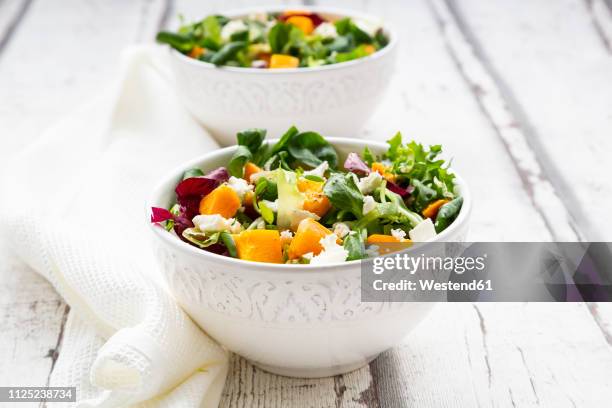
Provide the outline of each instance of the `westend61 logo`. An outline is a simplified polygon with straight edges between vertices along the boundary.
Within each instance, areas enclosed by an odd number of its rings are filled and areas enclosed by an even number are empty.
[[[483,271],[486,267],[485,261],[488,255],[484,254],[476,257],[468,256],[448,257],[436,256],[428,256],[421,254],[415,257],[405,253],[402,254],[398,253],[393,256],[377,257],[373,259],[372,268],[372,272],[378,275],[388,271],[403,271],[413,275],[418,272],[428,271],[431,272],[437,271],[450,272],[460,275],[466,272]]]

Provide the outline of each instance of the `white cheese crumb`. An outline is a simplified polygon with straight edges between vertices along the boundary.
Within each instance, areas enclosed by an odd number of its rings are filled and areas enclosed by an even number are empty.
[[[268,178],[273,174],[271,173],[273,172],[264,170],[264,171],[257,172],[252,174],[249,181],[252,183],[256,183],[259,178],[264,177]]]
[[[233,218],[227,219],[217,213],[212,215],[199,215],[193,218],[193,222],[196,227],[202,232],[213,232],[228,231],[232,233],[239,233],[242,229],[241,225],[238,221]]]
[[[364,177],[360,179],[358,183],[358,187],[362,194],[369,194],[372,192],[382,184],[383,178],[378,172],[373,171],[369,175]]]
[[[323,22],[315,29],[313,33],[320,36],[324,38],[336,38],[338,35],[335,25],[331,23],[327,22]]]
[[[291,239],[293,238],[293,234],[292,231],[288,230],[284,230],[280,232],[280,237],[286,239]]]
[[[310,261],[310,265],[324,265],[328,264],[344,262],[348,256],[348,251],[336,242],[337,238],[336,234],[330,234],[320,240],[320,244],[323,246],[323,250],[317,255],[312,257]]]
[[[234,34],[249,30],[245,23],[241,20],[231,20],[222,27],[221,33],[221,37],[223,41],[229,41],[231,36]]]
[[[350,233],[350,229],[347,224],[346,224],[342,222],[337,222],[333,224],[333,231],[339,238],[343,238],[345,236]]]
[[[274,201],[264,200],[260,201],[265,204],[267,208],[276,213],[278,212],[278,199],[277,199]]]
[[[380,27],[380,25],[373,22],[360,19],[354,19],[354,22],[357,27],[366,33],[371,37],[374,37],[377,31]]]
[[[431,219],[427,218],[425,220],[419,223],[416,227],[409,231],[409,235],[411,240],[415,242],[424,242],[429,240],[435,237],[436,233],[434,225]]]
[[[323,161],[322,163],[312,170],[306,171],[302,174],[307,175],[311,175],[323,178],[325,173],[328,169],[329,165],[327,161]]]
[[[399,241],[403,241],[404,240],[406,236],[406,232],[401,229],[391,229],[391,235]]]
[[[364,215],[375,209],[377,204],[373,198],[372,196],[365,196],[363,202],[363,207],[362,211]]]
[[[253,186],[247,183],[244,179],[238,178],[231,176],[226,184],[235,191],[239,197],[242,202],[246,193],[253,190]]]

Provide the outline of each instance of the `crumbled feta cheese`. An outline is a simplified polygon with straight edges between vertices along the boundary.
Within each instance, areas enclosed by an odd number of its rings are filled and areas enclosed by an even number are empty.
[[[354,22],[357,27],[366,33],[371,37],[375,36],[377,31],[380,27],[380,25],[373,22],[360,19],[354,19]]]
[[[306,210],[296,210],[292,213],[291,220],[291,228],[292,230],[296,230],[299,224],[303,219],[307,218],[311,218],[318,221],[320,218],[318,215],[313,213]]]
[[[264,221],[263,217],[258,217],[250,224],[248,228],[249,230],[258,229],[265,229],[266,225],[265,220]]]
[[[282,246],[289,245],[291,242],[293,238],[293,233],[289,230],[284,230],[280,232],[280,241]]]
[[[232,233],[239,233],[242,228],[241,224],[236,220],[232,218],[227,219],[217,213],[212,215],[199,215],[193,218],[193,222],[196,227],[202,232],[211,232],[228,231]]]
[[[244,179],[238,178],[231,176],[226,184],[235,191],[239,197],[242,202],[246,193],[253,190],[253,186],[247,183]]]
[[[358,187],[362,194],[369,194],[371,193],[382,184],[383,178],[378,172],[373,171],[368,175],[360,179],[358,183]]]
[[[229,41],[231,36],[234,34],[249,30],[245,23],[241,20],[231,20],[222,27],[221,33],[221,37],[223,41]]]
[[[406,232],[401,229],[397,228],[399,229],[391,229],[391,235],[399,241],[403,241],[404,240],[406,236]]]
[[[268,178],[273,173],[270,171],[261,171],[252,174],[249,181],[252,183],[256,183],[259,178],[264,177]]]
[[[425,220],[419,223],[416,227],[409,231],[409,235],[411,240],[415,242],[424,242],[429,240],[435,237],[436,233],[434,225],[430,218],[426,218]]]
[[[335,25],[331,23],[327,22],[323,22],[315,29],[313,33],[320,36],[324,38],[336,38],[338,35]]]
[[[346,224],[342,222],[337,222],[333,224],[333,231],[339,238],[343,238],[345,236],[350,233],[350,229],[347,224]]]
[[[276,201],[262,200],[261,203],[263,203],[268,208],[272,211],[276,213],[278,212],[278,199],[274,200]]]
[[[373,198],[372,196],[365,196],[363,200],[363,207],[362,211],[364,215],[375,209],[377,204]]]
[[[348,256],[348,251],[343,247],[336,242],[337,238],[336,234],[330,234],[320,240],[320,244],[323,246],[323,250],[317,255],[312,257],[310,261],[310,265],[324,265],[328,264],[344,262]]]
[[[307,175],[311,175],[323,178],[325,173],[328,169],[329,165],[327,161],[323,161],[322,163],[312,170],[306,171],[302,174]]]

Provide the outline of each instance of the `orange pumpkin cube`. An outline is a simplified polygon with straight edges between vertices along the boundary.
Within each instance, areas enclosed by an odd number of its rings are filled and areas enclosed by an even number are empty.
[[[368,237],[366,242],[369,244],[388,243],[397,243],[401,242],[400,240],[395,237],[391,235],[379,234],[373,234],[369,236]]]
[[[429,204],[422,212],[423,216],[427,218],[435,219],[440,208],[440,207],[449,202],[449,200],[447,199],[439,199]]]
[[[200,201],[199,208],[200,215],[209,215],[218,214],[226,218],[230,218],[234,216],[241,205],[240,199],[237,193],[230,187],[224,184],[217,187]]]
[[[295,57],[290,55],[280,54],[273,54],[270,58],[269,68],[273,69],[282,68],[297,68],[299,65],[299,59]]]
[[[314,24],[311,18],[301,15],[296,15],[289,17],[286,21],[286,23],[294,25],[307,35],[311,34],[314,30]]]
[[[303,203],[303,209],[310,212],[322,217],[330,210],[332,206],[330,200],[322,193],[310,193],[306,194],[306,198]]]
[[[257,262],[279,263],[283,263],[282,248],[279,230],[263,230],[247,230],[232,236],[236,245],[238,257],[240,259]]]
[[[250,182],[250,176],[254,174],[262,171],[262,169],[255,164],[251,162],[247,162],[244,168],[244,172],[243,179],[245,179],[249,184]]]
[[[297,184],[298,191],[303,193],[312,192],[322,192],[324,184],[323,182],[316,181],[307,179],[307,178],[302,177],[298,179]]]
[[[373,45],[369,44],[367,45],[365,45],[364,48],[365,52],[369,55],[373,54],[376,50],[376,49]]]
[[[381,175],[383,175],[385,174],[387,170],[387,165],[386,167],[383,163],[377,162],[373,162],[371,168],[373,169],[371,170],[377,172]]]
[[[288,255],[289,259],[295,259],[299,258],[305,254],[312,252],[315,255],[319,254],[323,248],[319,241],[328,235],[332,234],[332,232],[312,218],[306,218],[301,221],[288,249]]]
[[[205,54],[205,49],[201,47],[197,46],[194,46],[191,50],[188,55],[192,58],[196,58],[196,59]]]

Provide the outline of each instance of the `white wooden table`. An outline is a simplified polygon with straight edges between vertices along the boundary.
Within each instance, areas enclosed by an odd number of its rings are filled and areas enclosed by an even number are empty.
[[[382,106],[362,132],[370,138],[385,140],[398,130],[425,143],[442,143],[472,187],[475,201],[471,239],[496,241],[583,240],[612,240],[612,0],[545,0],[533,2],[463,0],[345,1],[306,2],[350,7],[378,14],[398,27],[402,37],[397,71]],[[612,304],[506,304],[443,304],[400,346],[387,352],[361,370],[332,378],[312,380],[287,379],[262,372],[240,358],[233,358],[233,370],[227,381],[222,407],[398,407],[402,406],[449,407],[612,407]],[[41,131],[101,90],[115,75],[121,48],[130,43],[151,41],[158,28],[176,26],[176,13],[198,17],[230,7],[253,5],[245,0],[206,1],[184,0],[0,0],[0,162],[31,143]],[[49,284],[3,251],[0,255],[0,385],[45,385],[62,348],[62,332],[69,310]]]

